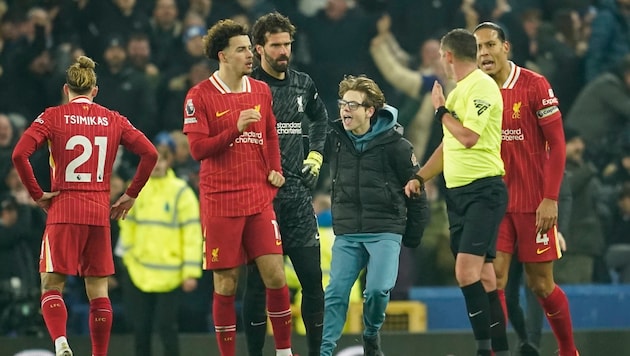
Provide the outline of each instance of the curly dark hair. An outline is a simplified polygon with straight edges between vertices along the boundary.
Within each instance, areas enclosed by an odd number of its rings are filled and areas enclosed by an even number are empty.
[[[253,45],[257,45],[264,46],[266,42],[266,37],[267,33],[272,34],[287,32],[293,40],[296,28],[290,21],[289,18],[277,12],[272,13],[269,13],[262,16],[256,21],[252,27],[251,35],[252,37]],[[260,54],[254,51],[255,56],[260,60]]]
[[[218,53],[229,46],[229,40],[233,37],[244,35],[248,36],[247,27],[230,19],[225,19],[219,21],[208,30],[206,36],[203,37],[205,55],[211,59],[219,60]]]

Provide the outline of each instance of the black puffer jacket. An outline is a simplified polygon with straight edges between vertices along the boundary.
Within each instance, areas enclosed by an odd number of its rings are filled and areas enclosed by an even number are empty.
[[[404,246],[413,247],[418,246],[429,217],[428,205],[425,193],[416,199],[408,199],[404,193],[404,187],[408,181],[419,169],[411,143],[403,138],[398,125],[379,134],[367,143],[362,152],[358,151],[339,120],[330,124],[332,129],[328,136],[325,156],[330,164],[332,184],[332,205],[333,229],[336,235],[363,233],[391,233],[402,234]]]

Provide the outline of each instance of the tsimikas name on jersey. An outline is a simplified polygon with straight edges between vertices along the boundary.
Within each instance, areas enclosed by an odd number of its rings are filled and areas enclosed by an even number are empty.
[[[92,116],[70,115],[64,115],[65,121],[66,124],[81,125],[94,126],[98,125],[103,126],[109,126],[109,120],[107,117],[99,116]]]
[[[502,132],[502,141],[524,141],[524,135],[521,128],[517,128],[519,129],[503,129]]]
[[[240,136],[236,138],[234,142],[237,143],[247,143],[254,144],[263,145],[263,139],[262,134],[261,132],[249,131],[244,131]]]
[[[277,131],[278,135],[302,135],[302,123],[300,122],[277,122]]]

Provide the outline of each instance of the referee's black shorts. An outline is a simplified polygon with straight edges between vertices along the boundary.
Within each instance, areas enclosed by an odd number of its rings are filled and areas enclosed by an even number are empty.
[[[495,259],[496,255],[496,244],[499,225],[504,216],[507,206],[507,189],[501,176],[482,178],[464,186],[447,189],[446,200],[450,229],[451,243],[451,249],[454,255],[458,253],[467,253],[480,256],[485,256],[487,260]]]

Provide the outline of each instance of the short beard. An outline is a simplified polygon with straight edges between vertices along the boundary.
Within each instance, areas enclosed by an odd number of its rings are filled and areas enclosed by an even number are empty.
[[[264,60],[268,63],[273,70],[278,73],[282,73],[286,72],[288,68],[289,58],[283,57],[285,58],[280,58],[278,59],[283,59],[287,61],[287,64],[279,64],[274,60],[266,54],[264,56]]]

